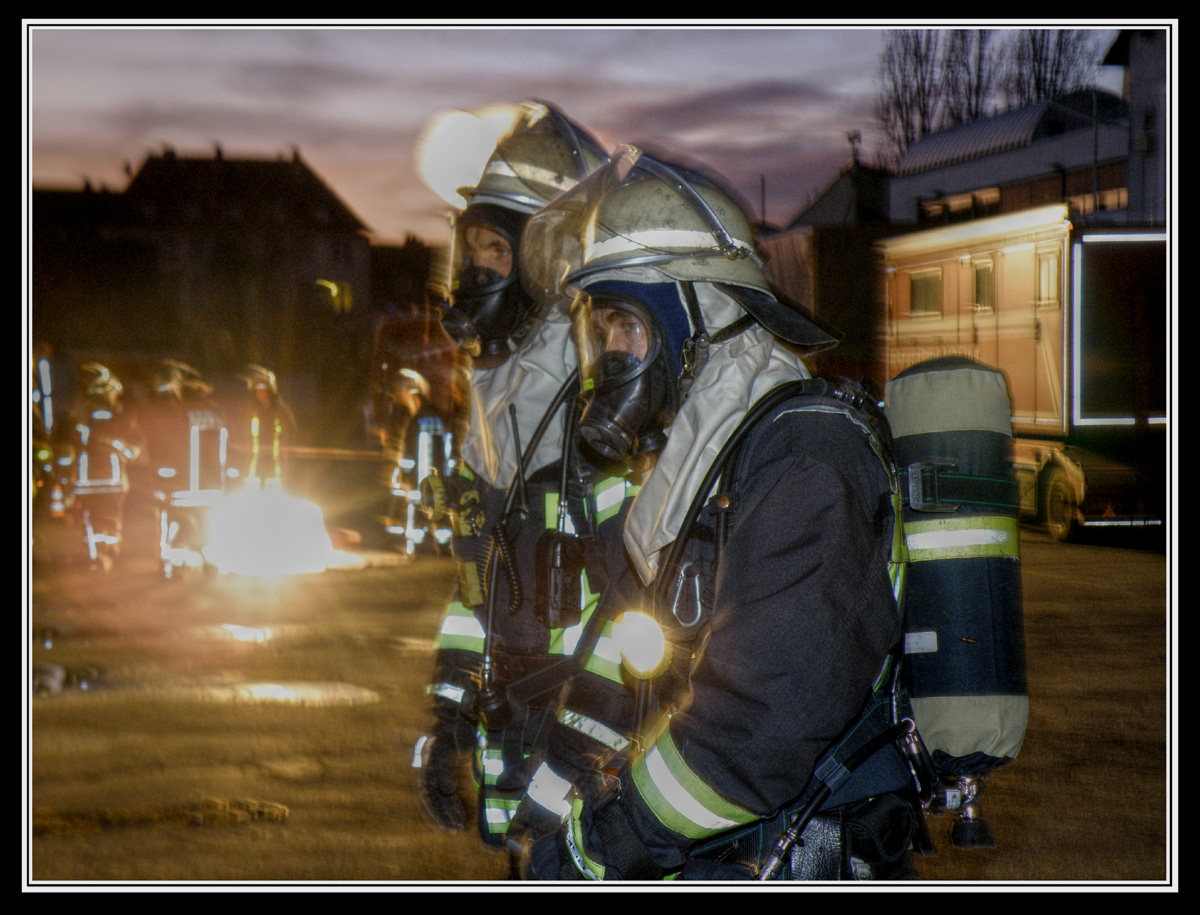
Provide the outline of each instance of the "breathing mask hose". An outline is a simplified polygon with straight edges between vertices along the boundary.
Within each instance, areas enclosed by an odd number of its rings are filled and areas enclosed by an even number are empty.
[[[760,868],[758,876],[759,881],[773,880],[781,873],[792,849],[810,820],[832,792],[831,784],[824,780],[805,806],[792,816],[786,829]],[[900,740],[916,727],[911,720],[905,719],[870,739],[839,766],[847,774],[854,771],[859,765],[887,744]],[[832,757],[818,761],[818,771],[822,762],[833,761]]]
[[[580,579],[585,565],[585,547],[581,538],[566,530],[568,515],[568,490],[572,477],[572,447],[576,425],[577,411],[569,408],[566,418],[556,524],[554,528],[545,530],[538,539],[535,550],[537,574],[535,594],[535,611],[538,618],[548,629],[566,628],[578,624],[582,612]]]
[[[787,398],[800,392],[808,378],[799,381],[786,383],[772,390],[752,406],[735,429],[710,466],[703,479],[680,527],[679,534],[671,545],[666,559],[660,571],[655,595],[656,603],[662,605],[666,603],[674,576],[674,569],[678,566],[692,529],[711,491],[732,455],[760,418],[764,414]]]
[[[492,654],[494,627],[493,623],[498,565],[497,557],[494,550],[488,560],[485,637],[482,664],[481,709],[485,719],[494,730],[506,725],[510,712],[505,697],[497,693],[494,678],[494,667]],[[545,412],[528,445],[522,454],[518,443],[518,461],[516,485],[509,486],[501,519],[493,530],[493,534],[505,524],[514,507],[513,503],[518,494],[524,499],[524,480],[531,460],[553,417],[566,399],[571,388],[578,385],[578,370],[574,370],[566,379]]]
[[[524,593],[509,532],[510,512],[506,511],[503,517],[492,529],[492,538],[501,562],[509,589],[509,615],[515,615],[519,609],[523,599]],[[528,517],[528,503],[526,490],[524,469],[518,465],[516,483],[518,496],[517,503],[512,512],[522,521]],[[515,407],[510,404],[509,410],[513,433],[514,443],[518,456],[523,455],[520,439]]]

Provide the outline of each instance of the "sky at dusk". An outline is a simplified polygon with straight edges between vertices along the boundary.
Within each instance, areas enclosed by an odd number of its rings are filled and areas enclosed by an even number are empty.
[[[702,163],[724,176],[757,212],[765,199],[767,221],[784,225],[850,161],[849,131],[860,131],[862,158],[871,159],[879,145],[873,112],[883,27],[764,24],[749,27],[690,23],[578,26],[363,24],[261,22],[255,25],[26,20],[28,178],[35,187],[81,188],[85,181],[119,192],[147,156],[171,147],[181,156],[212,156],[217,145],[228,158],[272,158],[299,153],[382,242],[401,241],[411,232],[431,244],[445,240],[445,205],[421,182],[414,157],[421,129],[440,111],[540,98],[555,104],[609,147],[627,142]],[[1101,67],[1102,86],[1120,92],[1120,69]]]

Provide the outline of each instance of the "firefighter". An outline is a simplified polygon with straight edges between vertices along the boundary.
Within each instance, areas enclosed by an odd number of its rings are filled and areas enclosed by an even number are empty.
[[[275,373],[256,363],[245,366],[239,376],[246,386],[246,397],[238,413],[237,421],[231,434],[231,447],[241,458],[240,474],[247,487],[282,489],[284,474],[284,449],[295,442],[296,424],[292,411],[280,393]]]
[[[431,405],[431,386],[425,376],[414,369],[405,367],[385,372],[380,399],[386,406],[377,429],[387,464],[386,483],[389,498],[385,526],[388,531],[403,533],[406,552],[411,553],[424,537],[424,532],[418,530],[416,504],[412,497],[422,476],[429,471],[433,448],[430,431],[442,429],[442,423]],[[446,469],[442,460],[441,469]]]
[[[120,552],[125,505],[130,487],[129,465],[141,457],[144,443],[136,416],[123,408],[123,384],[109,367],[93,362],[81,366],[82,395],[78,406],[73,409],[68,429],[70,441],[64,450],[70,458],[69,484],[74,508],[79,511],[84,525],[91,568],[109,572]]]
[[[202,550],[206,544],[208,511],[225,490],[228,446],[228,430],[223,412],[214,399],[212,386],[192,366],[174,359],[163,359],[155,368],[151,397],[140,405],[140,417],[145,432],[156,512],[159,520],[159,546],[164,576],[170,578],[183,566],[203,567]]]
[[[537,613],[536,549],[544,534],[571,541],[560,548],[575,557],[595,491],[580,480],[592,470],[563,464],[564,428],[579,392],[568,320],[541,321],[535,300],[525,288],[518,269],[524,227],[530,215],[562,191],[570,188],[605,159],[601,145],[550,105],[529,102],[516,107],[511,129],[497,142],[475,186],[458,191],[468,201],[454,225],[448,303],[442,326],[472,357],[469,423],[461,445],[461,462],[454,478],[429,477],[421,499],[435,516],[443,505],[453,519],[452,551],[459,566],[459,584],[439,626],[437,667],[431,687],[435,724],[414,751],[419,802],[425,815],[436,827],[455,831],[465,826],[465,809],[458,795],[460,757],[472,753],[479,798],[477,827],[485,844],[502,848],[508,820],[525,790],[527,750],[545,715],[548,692],[513,699],[509,688],[572,654],[582,622]],[[577,565],[555,571],[573,595],[582,593],[583,569]],[[600,487],[618,509],[625,502],[626,480],[619,478]]]
[[[623,535],[629,559],[645,586],[642,605],[670,638],[669,666],[638,695],[628,751],[590,781],[561,784],[535,776],[532,788],[561,825],[526,848],[524,876],[548,880],[751,879],[826,751],[846,744],[887,679],[902,630],[896,589],[900,559],[885,421],[860,390],[811,380],[800,354],[836,344],[836,336],[802,311],[780,304],[764,279],[745,212],[716,182],[625,148],[577,189],[536,216],[544,236],[566,241],[523,252],[522,267],[535,289],[563,284],[559,302],[570,299],[584,388],[589,394],[576,434],[582,448],[610,459],[665,441],[630,510]],[[915,824],[908,767],[889,741],[831,792],[795,847],[810,855],[787,858],[786,875],[794,879],[911,878],[908,847]],[[722,450],[727,441],[738,445],[727,466]],[[552,252],[575,251],[566,264]],[[726,469],[713,485],[713,464]]]

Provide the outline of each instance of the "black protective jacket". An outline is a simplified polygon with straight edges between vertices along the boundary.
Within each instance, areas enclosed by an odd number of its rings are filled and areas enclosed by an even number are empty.
[[[620,772],[618,795],[579,809],[565,829],[572,851],[559,858],[605,879],[636,879],[681,869],[689,857],[719,836],[768,820],[797,799],[811,778],[818,757],[860,714],[903,629],[890,574],[895,516],[888,472],[863,429],[837,400],[806,395],[785,401],[756,425],[739,451],[724,535],[711,534],[716,518],[706,511],[683,556],[706,570],[701,587],[705,605],[702,622],[683,631],[688,640],[676,646],[685,668],[675,687],[665,677],[658,692],[661,717],[651,745]],[[906,771],[890,746],[829,801],[835,805],[906,786]],[[547,873],[544,845],[535,855],[535,876],[570,876]],[[719,543],[719,558],[713,566],[714,535]],[[692,612],[684,607],[679,617],[691,623]]]

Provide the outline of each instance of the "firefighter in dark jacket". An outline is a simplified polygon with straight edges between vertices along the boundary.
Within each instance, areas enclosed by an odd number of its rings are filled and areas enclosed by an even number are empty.
[[[568,320],[541,321],[517,271],[521,234],[528,216],[605,160],[600,145],[551,106],[527,102],[512,109],[512,127],[498,140],[474,186],[457,190],[469,203],[456,218],[443,327],[472,356],[470,413],[457,474],[447,478],[431,475],[422,482],[422,504],[436,521],[443,512],[451,521],[460,582],[439,623],[435,677],[429,687],[435,724],[414,748],[418,800],[427,820],[438,829],[457,830],[465,826],[465,810],[459,795],[459,758],[472,752],[479,799],[477,826],[485,843],[502,846],[508,821],[524,790],[527,733],[536,731],[549,693],[537,692],[513,699],[509,687],[573,654],[595,599],[581,568],[575,573],[573,590],[586,605],[566,620],[535,612],[537,543],[548,528],[572,541],[584,539],[625,503],[627,488],[624,478],[591,480],[593,468],[563,465],[564,425],[579,393]],[[451,160],[462,151],[429,138],[425,158]],[[457,116],[474,124],[482,116],[460,111]],[[560,500],[568,476],[571,492]]]
[[[614,460],[655,435],[667,439],[629,512],[624,545],[645,586],[641,608],[652,612],[673,648],[673,662],[639,696],[628,749],[588,780],[566,778],[560,798],[547,791],[540,799],[560,816],[557,830],[532,842],[525,855],[525,876],[547,880],[751,879],[824,753],[871,707],[900,641],[898,507],[886,454],[887,428],[860,391],[813,384],[799,355],[837,342],[816,320],[775,300],[762,274],[745,214],[719,184],[625,148],[575,191],[543,210],[528,231],[576,242],[525,249],[530,286],[554,290],[570,305],[587,404],[577,427],[581,447]],[[810,856],[789,857],[785,875],[795,879],[911,877],[907,855],[914,822],[908,770],[895,746],[886,743],[833,792],[796,845]],[[705,475],[751,409],[779,390],[789,392],[751,427],[717,488]],[[702,509],[693,521],[688,512],[699,493]]]

